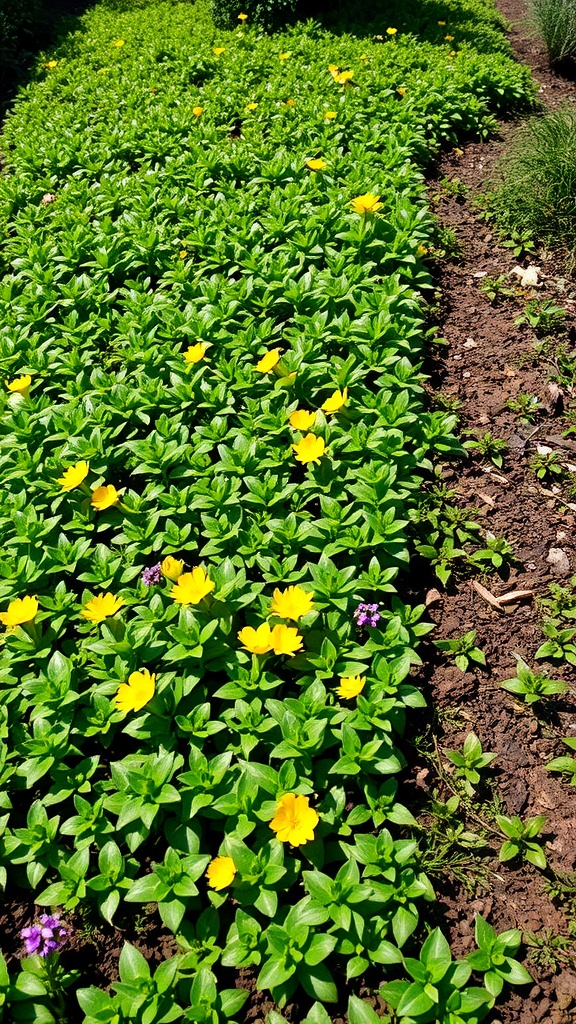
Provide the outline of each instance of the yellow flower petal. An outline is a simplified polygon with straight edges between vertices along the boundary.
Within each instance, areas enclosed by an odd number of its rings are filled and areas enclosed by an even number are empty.
[[[319,464],[321,458],[325,452],[325,444],[324,439],[313,434],[309,433],[296,444],[291,445],[296,458],[301,464],[314,463]]]
[[[261,373],[265,374],[269,372],[277,365],[281,357],[281,349],[277,348],[268,351],[259,361],[256,365],[256,369]]]
[[[196,364],[204,358],[208,347],[205,343],[201,342],[188,347],[184,354],[185,362],[189,364]]]
[[[215,589],[215,585],[203,568],[199,566],[193,568],[190,572],[180,575],[176,584],[171,590],[170,595],[175,602],[186,605],[191,604],[197,604],[211,592]]]
[[[175,582],[182,576],[184,567],[184,562],[180,560],[176,559],[171,556],[167,556],[162,562],[160,567],[162,575],[168,579]]]
[[[339,696],[345,699],[351,699],[359,695],[364,688],[366,681],[366,677],[358,676],[351,677],[345,677],[341,678],[339,687],[337,687],[336,692]]]
[[[322,404],[321,409],[328,414],[332,414],[338,411],[347,403],[348,395],[348,389],[346,386],[343,391],[337,390]]]
[[[115,614],[125,603],[123,599],[108,592],[108,593],[98,595],[94,598],[90,599],[82,610],[81,615],[91,622],[98,623]]]
[[[219,891],[231,885],[237,871],[236,865],[231,857],[223,856],[213,858],[208,867],[206,873],[208,880],[208,885],[217,891]]]
[[[296,621],[302,616],[311,611],[313,606],[313,594],[307,592],[298,586],[290,586],[283,591],[277,588],[273,591],[273,599],[271,605],[271,613],[285,619],[290,619]]]
[[[121,712],[140,711],[154,696],[155,690],[156,675],[150,673],[147,668],[131,673],[127,683],[120,684],[113,702]]]
[[[28,394],[28,390],[31,384],[31,376],[27,374],[19,377],[7,383],[7,389],[13,393],[18,393],[26,396]]]
[[[330,120],[334,120],[337,116],[337,112],[332,110],[327,110],[324,115],[325,119]]]
[[[276,834],[277,839],[282,842],[288,842],[295,846],[299,846],[314,839],[314,830],[319,821],[319,815],[309,804],[309,798],[302,795],[287,793],[278,801],[274,818],[270,823],[270,827]]]
[[[99,511],[105,510],[117,504],[120,500],[120,496],[114,485],[103,485],[93,490],[91,501],[91,505]]]
[[[299,634],[297,628],[279,624],[273,627],[271,634],[271,642],[273,651],[277,655],[286,655],[290,657],[302,649],[302,638]]]
[[[204,110],[205,109],[201,106],[196,106],[192,108],[192,112],[195,117],[199,118],[202,114]]]
[[[0,613],[0,622],[7,627],[10,628],[32,621],[35,617],[38,611],[38,601],[36,597],[28,596],[14,600],[10,603],[6,612]]]
[[[247,626],[240,630],[237,635],[243,647],[251,653],[259,655],[267,653],[272,650],[272,632],[268,623],[264,622],[257,629]]]
[[[327,163],[324,159],[320,158],[317,158],[306,161],[306,167],[313,171],[321,171],[327,167]]]
[[[293,429],[304,432],[310,430],[316,419],[316,411],[296,410],[289,416],[289,424]]]
[[[373,213],[384,205],[379,201],[381,197],[370,193],[369,193],[358,196],[350,202],[355,212],[362,214]]]
[[[79,486],[85,479],[89,472],[89,463],[85,461],[79,461],[73,466],[68,467],[64,472],[62,477],[57,480],[61,487],[62,491],[68,492]]]
[[[213,48],[213,51],[216,56],[219,56],[225,52],[225,48],[223,47],[217,47]]]

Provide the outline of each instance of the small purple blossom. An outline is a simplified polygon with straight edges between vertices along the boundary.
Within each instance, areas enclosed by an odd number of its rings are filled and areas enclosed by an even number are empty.
[[[162,578],[161,567],[161,563],[159,562],[154,565],[145,569],[142,573],[141,578],[145,586],[151,586],[160,583]]]
[[[367,626],[376,627],[381,617],[379,610],[379,605],[375,603],[368,604],[364,603],[360,603],[355,610],[353,614],[359,627]]]
[[[44,957],[61,949],[65,944],[68,937],[68,930],[61,922],[59,915],[41,914],[38,922],[29,927],[22,929],[20,934],[24,942],[26,955],[30,956],[35,954]]]

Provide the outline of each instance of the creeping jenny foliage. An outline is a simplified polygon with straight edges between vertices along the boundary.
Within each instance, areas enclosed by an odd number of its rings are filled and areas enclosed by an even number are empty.
[[[6,166],[0,182],[0,358],[2,385],[0,432],[0,612],[16,599],[37,597],[40,609],[30,621],[1,630],[2,875],[11,899],[24,888],[37,904],[67,912],[92,906],[108,923],[124,923],[140,905],[153,903],[183,950],[152,976],[134,946],[125,946],[120,981],[109,994],[85,988],[79,998],[87,1020],[175,1020],[182,1006],[194,1022],[238,1018],[245,991],[221,989],[221,968],[249,968],[282,1007],[300,984],[312,1000],[335,1001],[340,976],[388,980],[386,997],[405,1020],[479,1021],[497,992],[467,987],[469,966],[453,964],[441,934],[433,931],[418,960],[403,959],[434,890],[419,868],[412,813],[396,799],[406,709],[423,703],[409,676],[426,624],[422,607],[406,607],[394,588],[411,560],[407,525],[436,457],[457,449],[451,416],[426,410],[423,391],[424,297],[432,282],[423,260],[434,234],[420,169],[441,143],[490,130],[494,110],[529,99],[528,75],[494,45],[484,55],[450,31],[449,11],[471,11],[492,40],[493,9],[478,3],[447,5],[447,27],[437,28],[438,7],[432,3],[426,42],[383,21],[377,39],[332,34],[310,21],[271,38],[244,24],[230,32],[216,31],[202,1],[95,6],[57,52],[44,55],[5,125],[2,144]],[[296,653],[250,654],[237,633],[266,624],[297,630]],[[204,597],[183,604],[173,599],[174,582],[152,567],[170,556],[214,585]],[[299,797],[314,839],[294,846],[270,825],[284,796]],[[273,594],[292,585],[312,595],[312,608],[295,622],[271,613]],[[296,409],[313,413],[314,462],[298,461],[303,433],[288,423]],[[353,614],[358,602],[380,607],[378,624],[358,627]],[[81,613],[104,593],[108,616],[98,623]],[[57,482],[80,461],[90,466],[70,490]],[[370,1020],[370,1008],[353,998],[349,1020]],[[355,212],[356,198],[381,204],[375,213]],[[120,686],[133,711],[113,702]]]

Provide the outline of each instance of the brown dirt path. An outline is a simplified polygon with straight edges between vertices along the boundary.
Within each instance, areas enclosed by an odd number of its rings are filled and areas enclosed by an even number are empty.
[[[496,596],[517,588],[532,589],[537,597],[547,597],[549,583],[567,584],[576,571],[575,498],[567,495],[567,487],[539,481],[529,467],[539,444],[558,449],[567,423],[561,411],[576,407],[575,397],[568,388],[553,410],[548,385],[550,367],[534,356],[535,335],[531,328],[514,324],[530,297],[549,298],[567,310],[570,336],[576,335],[576,284],[548,254],[537,253],[523,260],[499,244],[474,205],[515,127],[505,122],[496,140],[472,144],[442,157],[430,190],[441,222],[455,231],[462,252],[458,258],[441,264],[437,280],[441,293],[440,332],[450,345],[434,382],[443,394],[460,400],[461,430],[492,433],[510,446],[501,471],[475,458],[467,466],[445,470],[445,483],[455,490],[461,507],[480,507],[482,527],[512,543],[517,560],[507,579],[477,576]],[[452,638],[474,628],[488,664],[485,671],[463,673],[443,660],[428,676],[429,696],[438,713],[437,741],[443,766],[450,767],[440,750],[461,748],[467,732],[474,729],[486,750],[497,752],[496,783],[504,815],[546,815],[545,848],[551,870],[546,875],[532,866],[500,865],[496,856],[489,865],[493,875],[471,895],[455,878],[435,879],[444,919],[449,921],[454,951],[463,955],[472,948],[474,913],[480,912],[499,930],[515,927],[525,932],[525,963],[535,979],[535,986],[516,989],[490,1016],[494,1024],[572,1024],[576,1018],[576,934],[570,927],[576,913],[576,874],[573,878],[572,901],[552,900],[544,888],[555,872],[576,872],[576,790],[544,767],[554,757],[567,752],[559,737],[576,735],[576,672],[569,665],[549,666],[553,678],[565,678],[571,690],[556,701],[546,722],[537,707],[531,710],[500,688],[498,682],[514,675],[515,651],[534,667],[534,655],[542,640],[542,611],[535,600],[513,605],[501,613],[488,604],[463,580],[430,606],[429,613],[438,626],[433,637]],[[499,9],[512,24],[510,38],[518,59],[532,66],[542,105],[551,108],[576,101],[576,83],[550,72],[544,50],[530,33],[523,0],[498,0]],[[551,405],[530,426],[505,406],[508,399],[528,393]],[[484,278],[503,275],[515,293],[492,304],[479,287]],[[539,266],[541,288],[521,289],[512,268],[531,264]],[[431,791],[437,786],[444,801],[449,794],[430,763],[423,758],[418,785]],[[459,179],[467,188],[465,197],[451,196],[441,184],[442,178]],[[565,939],[561,956],[552,957],[551,932]],[[566,464],[576,463],[570,442],[561,450]],[[550,550],[564,552],[559,564],[551,565]]]

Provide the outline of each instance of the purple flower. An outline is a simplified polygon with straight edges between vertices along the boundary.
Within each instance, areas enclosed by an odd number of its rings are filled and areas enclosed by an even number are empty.
[[[150,586],[160,583],[162,578],[161,567],[161,563],[159,562],[154,565],[145,569],[142,573],[141,579],[145,586]]]
[[[59,950],[64,946],[68,936],[68,929],[61,923],[59,914],[53,915],[41,914],[38,922],[29,927],[22,929],[21,937],[24,941],[26,955],[38,955],[44,957]]]
[[[379,610],[379,605],[375,603],[368,604],[364,603],[360,603],[355,610],[353,614],[359,627],[368,626],[373,628],[376,627],[381,617]]]
[[[30,927],[24,928],[21,932],[21,938],[24,940],[26,953],[28,955],[32,955],[37,952],[38,949],[42,942],[42,931],[40,927],[34,925]]]

